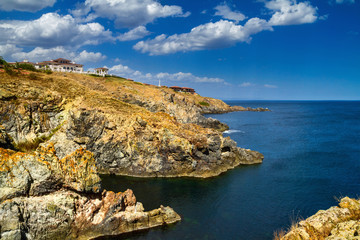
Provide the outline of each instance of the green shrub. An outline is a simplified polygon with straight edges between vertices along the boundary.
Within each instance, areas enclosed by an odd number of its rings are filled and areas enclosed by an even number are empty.
[[[108,74],[104,76],[106,77],[104,78],[115,78],[125,80],[127,80],[127,78],[126,78],[112,74]]]
[[[198,103],[202,106],[209,106],[211,105],[207,102],[204,102],[202,101]]]
[[[53,73],[51,69],[45,69],[43,72],[47,74],[52,74]]]
[[[38,79],[37,75],[33,73],[30,73],[29,75],[29,79],[34,80]]]
[[[24,63],[16,63],[15,67],[18,69],[21,69],[19,68],[26,70],[35,72],[39,72],[38,71],[32,64]]]
[[[3,65],[5,72],[10,75],[16,75],[16,73],[17,72],[13,71],[13,67],[8,64],[3,58],[4,57],[0,56],[0,65]]]
[[[8,63],[4,60],[2,56],[0,56],[0,65],[8,65]]]
[[[87,74],[94,77],[102,77],[96,74]]]
[[[16,73],[10,65],[6,64],[5,63],[4,68],[5,72],[10,75],[16,75]]]

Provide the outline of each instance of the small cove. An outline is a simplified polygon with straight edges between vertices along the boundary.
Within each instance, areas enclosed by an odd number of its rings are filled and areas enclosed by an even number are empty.
[[[336,197],[348,196],[353,197],[360,195],[360,162],[358,158],[360,151],[360,102],[334,101],[232,101],[227,103],[231,105],[240,105],[246,107],[268,107],[272,112],[236,112],[219,115],[208,115],[230,125],[230,131],[224,135],[229,136],[237,142],[238,146],[258,151],[264,154],[265,158],[263,164],[248,166],[242,166],[216,177],[207,179],[183,178],[137,178],[114,176],[102,176],[104,189],[115,191],[123,191],[129,188],[133,190],[138,200],[144,204],[145,210],[150,210],[161,205],[170,206],[181,215],[183,221],[169,227],[155,229],[112,239],[244,239],[271,239],[274,231],[289,226],[293,220],[310,216],[320,210],[337,204]]]

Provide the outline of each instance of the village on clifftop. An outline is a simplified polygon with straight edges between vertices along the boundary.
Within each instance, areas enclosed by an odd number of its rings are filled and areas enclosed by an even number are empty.
[[[34,66],[38,70],[50,70],[56,72],[67,72],[72,73],[89,74],[93,74],[105,77],[106,76],[113,76],[108,73],[109,69],[105,67],[95,68],[94,71],[84,71],[83,64],[79,64],[67,59],[61,58],[57,58],[59,59],[55,59],[48,61],[36,62],[36,63],[28,61],[29,60],[25,59],[21,62],[8,62],[8,64],[14,66],[18,64],[28,64]],[[197,92],[193,88],[174,86],[168,88],[170,88],[177,92],[181,92],[194,94]],[[160,81],[158,87],[161,87]],[[126,79],[132,81],[132,79]],[[144,85],[150,85],[149,83]]]
[[[108,69],[104,67],[99,68],[95,68],[93,72],[89,71],[85,71],[83,70],[83,66],[82,64],[78,64],[73,61],[66,59],[62,58],[58,58],[53,60],[34,63],[27,60],[26,59],[21,62],[9,62],[10,65],[21,64],[28,64],[33,65],[36,69],[43,70],[49,69],[49,70],[57,72],[67,72],[91,74],[95,74],[101,76],[109,75],[108,74]]]

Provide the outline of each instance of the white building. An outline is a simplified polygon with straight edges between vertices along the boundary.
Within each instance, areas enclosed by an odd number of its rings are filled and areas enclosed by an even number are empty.
[[[102,67],[104,68],[95,68],[95,74],[102,76],[108,75],[108,70],[110,69],[106,68]]]
[[[59,72],[68,72],[83,73],[83,65],[81,64],[76,64],[75,62],[71,62],[71,60],[63,59],[64,58],[60,58],[53,60],[49,61],[45,61],[41,62],[35,64],[35,68],[42,70],[49,69],[52,71]]]

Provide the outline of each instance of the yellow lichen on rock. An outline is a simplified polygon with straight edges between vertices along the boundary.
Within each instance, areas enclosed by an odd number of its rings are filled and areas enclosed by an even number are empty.
[[[60,168],[62,173],[64,177],[64,186],[72,188],[78,191],[92,192],[96,193],[100,191],[100,184],[101,180],[97,174],[97,172],[93,155],[91,152],[87,151],[83,148],[79,148],[73,153],[62,158],[59,162]]]
[[[332,207],[327,210],[320,210],[314,215],[296,224],[296,226],[291,228],[288,233],[281,237],[277,237],[276,239],[287,240],[325,240],[360,239],[359,235],[360,231],[360,201],[346,197],[340,200],[339,207]]]
[[[57,155],[60,159],[80,148],[85,148],[94,153],[98,172],[145,177],[167,177],[182,176],[205,177],[215,176],[238,165],[260,163],[263,159],[260,154],[253,154],[240,150],[232,140],[223,138],[221,131],[229,128],[217,120],[204,117],[202,113],[219,113],[228,112],[235,109],[219,100],[203,97],[197,94],[178,93],[167,87],[148,86],[116,77],[98,78],[86,75],[53,73],[51,76],[36,72],[36,79],[30,79],[26,77],[12,76],[0,73],[0,85],[17,98],[0,101],[0,114],[5,133],[13,138],[16,146],[30,153],[41,143],[54,142]],[[72,177],[79,173],[72,166],[68,172]],[[209,103],[201,106],[200,102]],[[73,162],[69,161],[71,167]]]
[[[92,153],[82,148],[59,160],[55,153],[54,145],[50,143],[47,147],[41,146],[34,152],[28,154],[0,148],[0,161],[1,165],[0,178],[0,239],[19,239],[26,234],[28,239],[89,239],[109,235],[117,235],[133,231],[140,230],[180,221],[180,216],[169,207],[160,207],[155,215],[145,212],[142,204],[137,202],[132,190],[116,193],[107,190],[100,194],[101,186],[99,177],[96,171],[95,162]]]

